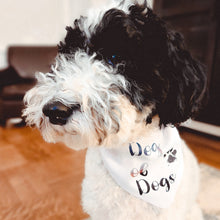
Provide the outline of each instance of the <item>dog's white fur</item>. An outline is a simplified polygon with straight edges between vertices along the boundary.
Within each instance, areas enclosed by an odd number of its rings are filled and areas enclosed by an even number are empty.
[[[166,209],[161,209],[140,200],[127,193],[116,184],[107,171],[104,166],[100,155],[99,146],[116,147],[127,146],[128,143],[143,137],[147,139],[148,135],[153,135],[154,132],[164,132],[160,129],[158,116],[154,117],[151,124],[146,125],[146,118],[151,112],[153,106],[146,106],[141,114],[129,101],[125,96],[121,94],[118,88],[122,88],[127,91],[129,87],[129,82],[121,75],[117,74],[117,69],[110,66],[106,66],[102,61],[98,61],[84,52],[80,50],[73,55],[58,55],[54,66],[52,66],[53,73],[38,73],[37,77],[38,83],[35,87],[26,94],[25,101],[27,107],[24,111],[24,115],[28,124],[35,124],[40,130],[45,140],[49,142],[64,142],[67,146],[77,150],[88,148],[85,164],[85,176],[82,186],[82,204],[85,211],[95,220],[118,220],[147,219],[168,220],[172,219],[179,220],[202,220],[202,213],[196,202],[196,197],[198,190],[199,175],[198,166],[195,158],[182,140],[182,145],[184,160],[184,173],[181,184],[177,193],[175,199],[170,208]],[[42,112],[43,106],[53,100],[59,101],[68,106],[75,103],[80,103],[81,107],[81,111],[74,112],[66,124],[62,126],[51,124],[46,116]],[[91,29],[95,27],[97,20],[103,15],[103,11],[94,14],[93,18],[80,25],[83,30],[88,30],[87,35],[90,36]],[[119,6],[126,9],[130,3],[126,3],[127,5]]]

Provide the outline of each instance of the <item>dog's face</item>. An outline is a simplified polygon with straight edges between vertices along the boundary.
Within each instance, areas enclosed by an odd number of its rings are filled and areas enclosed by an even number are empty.
[[[46,140],[52,142],[63,141],[69,146],[78,149],[89,146],[98,146],[110,138],[115,139],[116,137],[125,138],[131,134],[138,123],[150,124],[153,116],[158,115],[160,119],[160,125],[177,124],[189,118],[198,110],[205,91],[205,75],[199,63],[192,58],[188,51],[184,48],[182,36],[175,32],[168,30],[164,22],[155,15],[146,5],[128,4],[124,1],[115,7],[107,10],[102,10],[76,20],[73,27],[67,27],[67,34],[65,39],[58,47],[58,55],[55,63],[51,68],[51,72],[45,74],[41,73],[37,74],[38,84],[25,95],[25,102],[27,107],[24,111],[24,115],[28,124],[35,124],[41,131]]]

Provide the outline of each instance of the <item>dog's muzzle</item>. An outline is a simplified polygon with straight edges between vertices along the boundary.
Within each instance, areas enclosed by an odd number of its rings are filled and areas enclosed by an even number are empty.
[[[72,115],[73,111],[77,111],[80,110],[80,106],[79,104],[75,104],[70,107],[65,106],[65,105],[58,101],[54,102],[52,102],[45,105],[42,110],[45,116],[49,117],[49,121],[53,124],[58,125],[65,125],[67,122],[68,118]]]

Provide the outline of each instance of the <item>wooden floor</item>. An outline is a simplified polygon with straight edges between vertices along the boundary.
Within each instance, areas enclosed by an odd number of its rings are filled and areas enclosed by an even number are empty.
[[[186,131],[181,131],[180,134],[182,138],[183,139],[184,139],[188,146],[189,146],[196,156],[199,162],[205,163],[220,169],[220,140],[216,138],[190,132]]]
[[[87,217],[83,212],[80,203],[80,198],[81,184],[83,176],[85,151],[75,152],[65,147],[61,144],[46,144],[42,139],[38,131],[30,128],[8,129],[4,129],[0,128],[0,220],[70,220],[79,220]]]
[[[5,129],[0,127],[0,220],[66,220],[80,220],[88,217],[83,212],[80,203],[80,198],[81,184],[84,173],[84,167],[85,151],[76,152],[67,148],[61,144],[48,144],[43,141],[38,131],[34,129],[27,128]],[[198,157],[199,161],[208,163],[216,167],[220,168],[220,149],[219,142],[215,140],[209,139],[185,132],[181,132],[182,136],[192,148]]]

